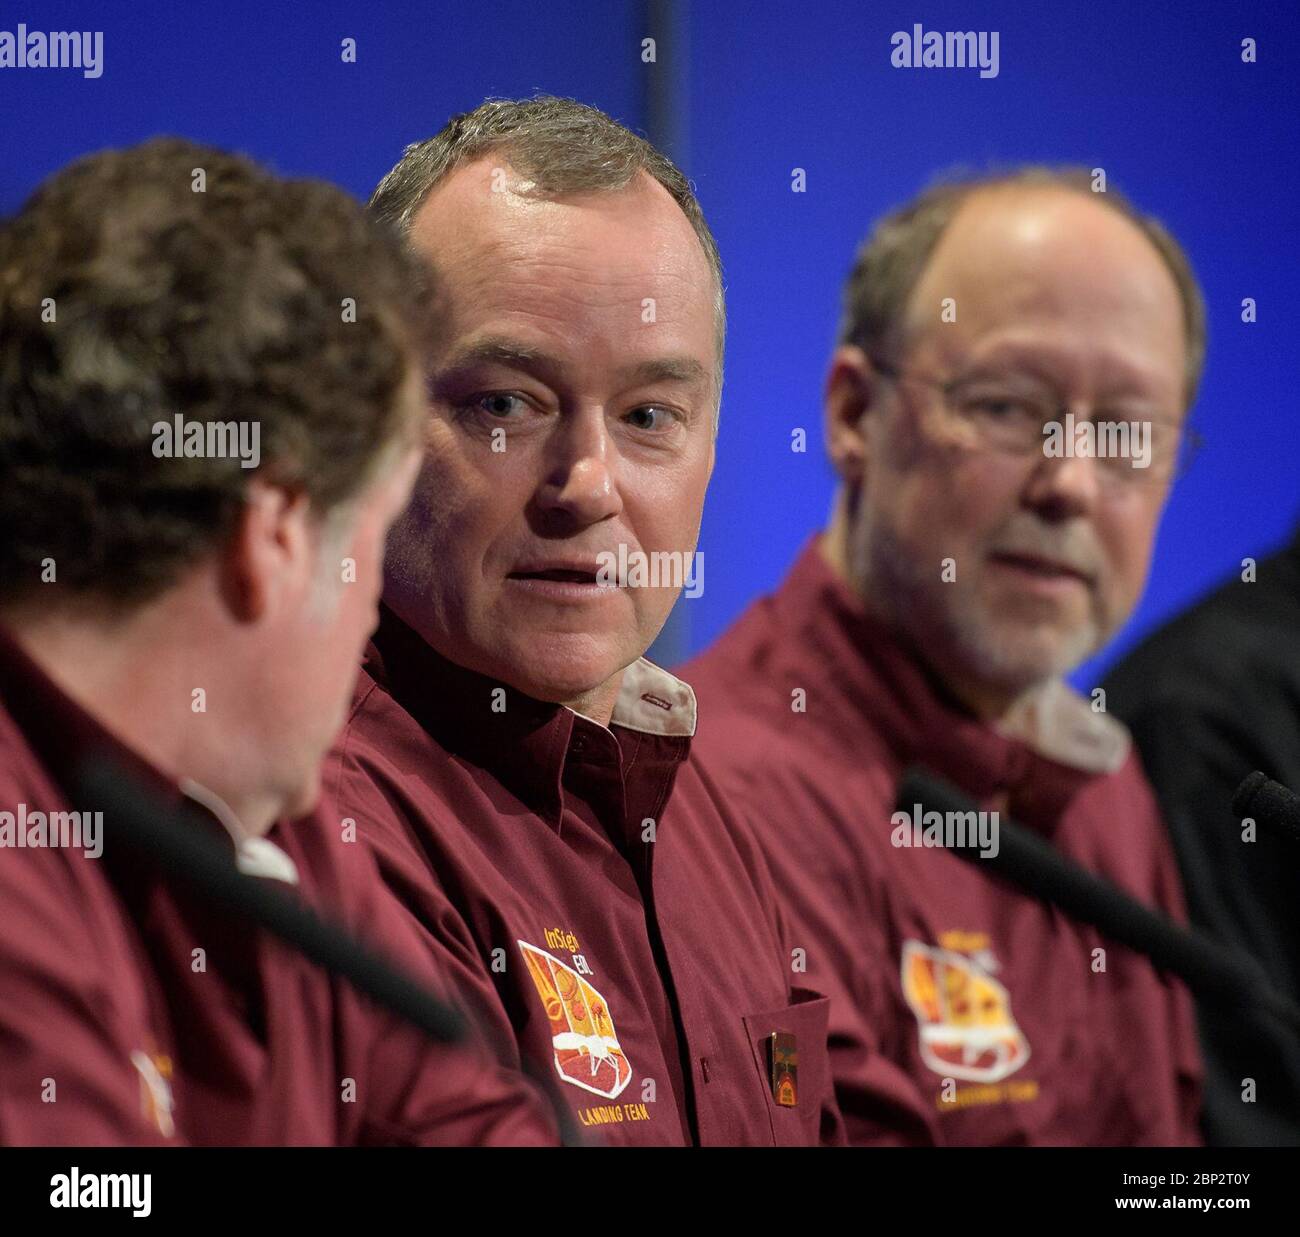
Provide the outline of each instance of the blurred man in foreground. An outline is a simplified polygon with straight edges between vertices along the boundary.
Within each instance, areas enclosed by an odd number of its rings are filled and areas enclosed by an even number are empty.
[[[895,817],[895,795],[905,767],[920,762],[979,801],[991,854],[1000,812],[1035,829],[1067,855],[1172,915],[1183,913],[1177,879],[1156,807],[1122,726],[1065,686],[1062,677],[1117,630],[1138,599],[1201,365],[1204,314],[1192,274],[1174,241],[1112,193],[1093,193],[1087,177],[1033,171],[940,187],[887,217],[864,246],[846,288],[844,321],[825,387],[827,442],[840,482],[829,529],[810,543],[777,593],[756,603],[710,652],[684,670],[700,691],[703,753],[729,802],[745,804],[759,829],[808,958],[811,985],[832,993],[832,1070],[853,1142],[1178,1144],[1195,1139],[1198,1064],[1188,996],[1133,955],[947,852],[917,804]]]
[[[278,180],[243,159],[173,139],[82,160],[46,182],[0,237],[0,841],[0,1141],[11,1144],[552,1142],[552,1124],[530,1088],[473,1052],[436,1047],[275,941],[201,902],[114,843],[112,819],[72,797],[78,766],[96,756],[167,805],[186,803],[244,872],[277,883],[342,920],[432,982],[435,975],[395,914],[363,845],[313,824],[276,825],[316,802],[321,761],[343,717],[362,644],[374,627],[385,532],[410,493],[421,407],[413,276],[397,249],[342,192],[315,182]]]

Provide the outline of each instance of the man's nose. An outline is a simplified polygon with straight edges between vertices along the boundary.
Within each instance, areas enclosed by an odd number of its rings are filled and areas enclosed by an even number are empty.
[[[620,514],[622,507],[617,475],[617,450],[610,434],[603,409],[585,408],[563,417],[549,444],[546,478],[538,494],[538,506],[552,517],[564,518],[583,527]]]
[[[1065,519],[1093,513],[1104,496],[1102,469],[1106,467],[1090,454],[1079,454],[1073,436],[1067,433],[1066,408],[1058,414],[1062,429],[1062,456],[1048,455],[1046,440],[1036,456],[1023,491],[1024,504],[1050,519]],[[1091,414],[1087,407],[1074,408],[1074,426],[1082,426]]]

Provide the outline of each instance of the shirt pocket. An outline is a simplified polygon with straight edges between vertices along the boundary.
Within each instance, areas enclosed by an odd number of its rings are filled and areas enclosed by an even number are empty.
[[[827,1040],[830,998],[797,987],[793,991],[794,1003],[783,1008],[743,1016],[757,1084],[763,1091],[774,1144],[780,1146],[818,1145],[823,1141],[822,1120],[832,1092]],[[795,1104],[791,1106],[777,1102],[773,1087],[772,1038],[774,1033],[793,1036],[796,1057],[794,1078]]]

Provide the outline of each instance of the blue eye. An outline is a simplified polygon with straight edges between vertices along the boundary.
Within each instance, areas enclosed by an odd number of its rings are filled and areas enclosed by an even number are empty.
[[[517,396],[509,393],[495,392],[476,397],[471,406],[486,413],[495,418],[504,419],[508,418],[516,405],[522,405],[523,401]]]
[[[633,409],[628,415],[628,420],[635,428],[648,431],[660,431],[670,427],[666,423],[670,423],[676,420],[673,414],[668,410],[656,405],[646,405]]]

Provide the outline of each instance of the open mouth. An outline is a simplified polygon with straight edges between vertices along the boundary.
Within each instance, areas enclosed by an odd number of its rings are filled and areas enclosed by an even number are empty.
[[[598,583],[595,570],[559,568],[538,570],[511,572],[507,578],[521,580],[534,580],[594,586]]]
[[[559,604],[584,603],[617,593],[616,583],[599,574],[595,563],[587,564],[571,562],[557,565],[526,563],[519,569],[509,572],[506,578],[510,585],[537,599]]]

